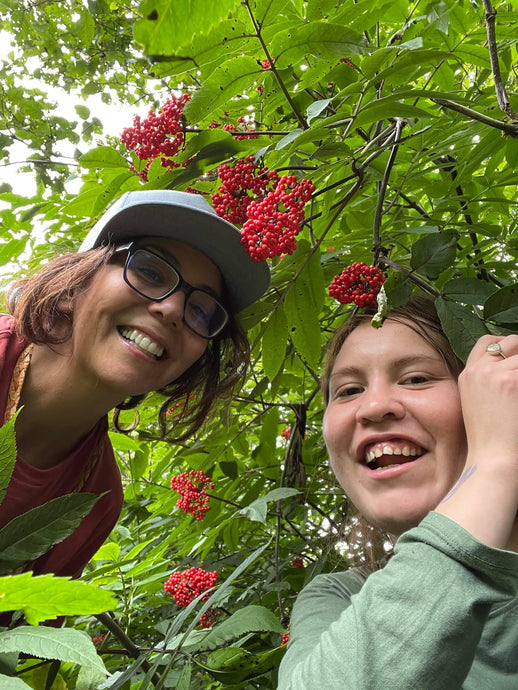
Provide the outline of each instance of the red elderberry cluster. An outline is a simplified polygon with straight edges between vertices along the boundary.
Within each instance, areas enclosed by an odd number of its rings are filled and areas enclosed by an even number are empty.
[[[191,514],[198,521],[202,520],[210,507],[210,498],[205,491],[208,489],[213,489],[215,485],[213,481],[201,471],[191,470],[188,472],[184,472],[171,478],[171,488],[180,494],[180,498],[176,504],[178,508],[188,514]]]
[[[178,97],[173,94],[156,113],[151,109],[147,118],[142,121],[139,116],[135,116],[132,127],[124,129],[121,136],[121,141],[128,150],[133,150],[139,159],[148,161],[143,171],[137,171],[133,166],[129,166],[147,182],[147,173],[152,162],[155,158],[160,157],[161,165],[168,170],[179,167],[179,164],[169,159],[177,154],[184,141],[184,129],[182,121],[182,112],[185,105],[191,98],[187,93]]]
[[[292,254],[296,246],[295,238],[301,230],[301,224],[304,219],[304,205],[310,199],[315,187],[310,180],[304,179],[298,184],[296,176],[282,176],[273,190],[269,191],[264,198],[250,203],[247,209],[248,220],[243,224],[241,243],[252,259],[259,261],[284,254]]]
[[[294,557],[292,561],[292,566],[299,569],[303,569],[305,568],[303,559],[300,557]]]
[[[164,584],[164,590],[171,595],[179,607],[186,607],[195,599],[215,585],[218,575],[217,571],[210,572],[206,571],[202,568],[191,567],[189,570],[173,572]],[[206,628],[210,626],[217,616],[217,612],[210,608],[200,617],[200,623],[201,627]],[[210,597],[208,593],[202,597],[202,601],[206,601]]]
[[[273,182],[277,182],[279,178],[277,171],[269,171],[268,168],[259,166],[253,156],[248,156],[244,159],[239,159],[233,167],[226,163],[218,167],[218,174],[221,184],[217,191],[211,198],[213,206],[218,215],[232,223],[240,225],[244,224],[248,219],[247,210],[254,198],[262,199],[266,195],[268,187]]]
[[[289,632],[281,634],[281,646],[283,646],[287,644],[289,642],[290,636]]]
[[[341,274],[335,277],[329,288],[329,295],[342,304],[355,303],[358,307],[376,306],[377,302],[376,298],[386,278],[377,266],[369,266],[362,262],[355,262],[343,270]]]
[[[106,639],[107,635],[103,633],[100,634],[92,637],[92,641],[94,645],[94,646],[98,646],[102,644],[102,642]]]
[[[285,427],[281,432],[280,436],[286,440],[289,440],[291,437],[291,428],[289,427]]]

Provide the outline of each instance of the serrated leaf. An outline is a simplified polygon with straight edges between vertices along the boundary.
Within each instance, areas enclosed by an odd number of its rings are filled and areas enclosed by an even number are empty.
[[[488,297],[484,304],[484,317],[501,323],[506,323],[510,318],[514,311],[518,311],[518,284],[516,284],[506,286],[498,290]]]
[[[213,113],[213,117],[217,117],[220,110],[225,108],[232,99],[248,88],[260,72],[260,68],[256,60],[250,57],[239,57],[231,58],[216,68],[203,84],[193,95],[191,99],[186,105],[183,112],[190,122],[197,122],[203,119],[209,113]]]
[[[222,645],[232,639],[236,639],[250,632],[270,632],[285,633],[285,628],[280,622],[275,614],[265,607],[256,605],[251,605],[237,611],[230,617],[214,628],[203,641],[200,648],[209,649]]]
[[[288,339],[288,326],[285,314],[281,304],[278,304],[276,309],[273,312],[269,320],[264,333],[262,343],[262,361],[265,374],[272,381],[279,372],[283,364],[286,353],[286,348],[285,344]]]
[[[315,101],[309,105],[306,111],[306,116],[308,124],[322,113],[333,100],[330,98],[326,99]]]
[[[438,298],[435,303],[442,327],[455,353],[464,363],[479,337],[489,332],[482,321],[468,308],[456,303],[442,298]]]
[[[76,493],[59,497],[33,509],[13,519],[0,530],[0,574],[6,574],[45,553],[50,547],[66,538],[77,528],[81,521],[92,509],[99,499],[96,494],[86,493]]]
[[[0,648],[5,652],[17,651],[43,659],[57,659],[61,661],[73,663],[82,666],[91,666],[108,675],[106,670],[89,636],[84,632],[70,628],[31,627],[23,626],[10,631],[0,633]]]
[[[231,9],[240,4],[238,0],[220,0],[208,3],[204,0],[144,0],[140,6],[140,13],[144,18],[136,22],[134,29],[134,39],[143,46],[146,53],[150,55],[164,55],[171,56],[177,54],[182,54],[181,48],[192,41],[192,37],[202,33],[207,33],[212,26],[227,17]]]
[[[9,484],[16,460],[16,450],[15,423],[18,411],[15,416],[0,428],[0,505],[5,497],[6,490]]]
[[[458,235],[454,232],[450,231],[443,231],[445,232],[430,234],[416,241],[412,246],[411,266],[417,272],[427,276],[430,279],[436,279],[440,273],[452,265],[456,255],[456,243],[458,239]]]
[[[312,368],[316,368],[320,360],[321,352],[321,328],[319,318],[319,314],[325,298],[325,290],[322,270],[320,263],[320,256],[315,253],[302,269],[294,283],[286,293],[285,302],[285,310],[288,326],[288,333],[296,349]]]
[[[20,574],[0,578],[0,611],[8,611],[23,610],[27,621],[32,625],[36,625],[42,621],[55,619],[59,616],[74,615],[88,615],[113,610],[117,603],[115,597],[109,592],[100,589],[93,585],[66,578],[59,578],[49,574],[34,577],[30,571]]]
[[[105,168],[128,168],[128,163],[120,153],[113,148],[105,146],[100,146],[82,155],[79,160],[80,165],[88,169]]]
[[[226,684],[234,684],[257,677],[278,666],[287,648],[283,646],[268,651],[262,654],[253,654],[239,647],[228,647],[211,653],[207,660],[206,670],[218,680]]]
[[[292,62],[299,63],[301,55],[310,54],[317,59],[326,59],[332,62],[344,56],[363,54],[365,46],[365,39],[362,35],[351,30],[346,26],[328,22],[313,22],[299,25],[296,31],[289,29],[277,33],[271,43],[271,53],[276,56],[276,65],[280,68],[290,67]]]
[[[464,277],[451,279],[445,284],[442,291],[444,295],[451,297],[455,301],[469,304],[482,305],[486,301],[488,297],[496,291],[497,287],[492,283],[474,278]]]
[[[264,496],[260,497],[245,507],[240,510],[240,514],[250,519],[250,520],[264,523],[266,521],[267,513],[267,507],[268,503],[290,497],[298,494],[301,492],[297,489],[286,487],[280,487],[269,492]]]

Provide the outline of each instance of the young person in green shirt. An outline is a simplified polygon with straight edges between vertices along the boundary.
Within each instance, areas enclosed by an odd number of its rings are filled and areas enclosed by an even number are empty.
[[[291,638],[279,674],[279,690],[349,689],[446,690],[510,690],[518,687],[518,335],[481,337],[474,347],[464,368],[451,350],[430,299],[415,296],[406,307],[395,309],[380,329],[373,329],[368,314],[354,315],[333,337],[323,378],[323,393],[326,405],[323,432],[333,472],[360,514],[372,525],[397,538],[393,555],[383,568],[374,572],[362,567],[316,577],[298,596],[291,622]]]

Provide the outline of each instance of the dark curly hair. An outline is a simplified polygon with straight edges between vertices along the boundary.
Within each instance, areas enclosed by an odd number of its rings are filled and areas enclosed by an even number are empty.
[[[53,345],[62,343],[71,338],[75,298],[87,290],[97,272],[112,259],[115,249],[112,245],[80,253],[70,253],[54,258],[32,275],[18,280],[12,285],[7,294],[8,309],[15,319],[18,334],[28,342],[40,345]],[[244,378],[250,357],[250,348],[247,338],[234,317],[230,315],[229,321],[222,333],[210,341],[203,355],[175,381],[159,391],[166,399],[161,406],[158,417],[163,436],[172,441],[184,441],[194,434],[202,425],[218,399],[230,394]],[[114,414],[114,424],[119,431],[123,431],[118,422],[118,410],[133,408],[147,396],[142,394],[121,402]],[[175,417],[175,434],[167,428],[167,413],[174,401],[184,401],[180,411]]]

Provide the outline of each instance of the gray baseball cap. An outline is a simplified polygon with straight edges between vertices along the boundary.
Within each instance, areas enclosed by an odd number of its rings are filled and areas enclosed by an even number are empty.
[[[142,190],[125,193],[112,204],[88,233],[79,250],[84,251],[108,244],[119,245],[131,240],[144,237],[166,237],[186,243],[207,255],[220,269],[226,289],[229,309],[236,313],[250,305],[262,296],[270,284],[270,273],[266,261],[254,261],[245,251],[240,242],[241,233],[235,226],[220,217],[201,195],[171,190]]]

